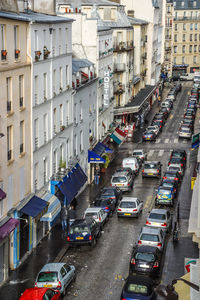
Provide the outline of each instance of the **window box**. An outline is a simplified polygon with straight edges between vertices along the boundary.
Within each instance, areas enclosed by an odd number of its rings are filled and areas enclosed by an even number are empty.
[[[7,50],[1,50],[1,60],[6,60],[7,56]]]
[[[48,47],[44,46],[43,51],[44,60],[45,59],[47,59],[50,53],[50,51],[46,48]]]
[[[62,126],[61,124],[60,129],[62,132],[65,128],[65,126],[63,125]]]
[[[20,50],[19,49],[15,49],[15,59],[18,59],[20,54]]]
[[[39,60],[41,55],[41,51],[35,51],[35,61],[38,61]]]

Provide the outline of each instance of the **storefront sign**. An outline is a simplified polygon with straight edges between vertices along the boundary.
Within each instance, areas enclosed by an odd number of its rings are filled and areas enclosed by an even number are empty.
[[[105,71],[104,74],[104,106],[107,106],[105,107],[109,106],[110,90],[110,75],[109,71]]]

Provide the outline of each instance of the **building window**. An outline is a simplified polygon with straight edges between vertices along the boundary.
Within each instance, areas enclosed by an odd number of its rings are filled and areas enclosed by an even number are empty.
[[[74,135],[74,156],[78,155],[77,154],[77,135]]]
[[[36,29],[34,32],[34,45],[35,51],[39,51],[38,46],[38,32]]]
[[[20,49],[19,44],[19,26],[15,25],[14,28],[14,45],[15,55],[15,59],[19,58],[19,47]]]
[[[175,12],[175,19],[177,19],[177,12]],[[175,1],[174,4],[176,3]]]
[[[195,34],[194,37],[194,41],[197,41],[197,34]]]
[[[185,57],[183,55],[182,60],[182,64],[185,64]]]
[[[44,136],[44,145],[48,140],[48,115],[46,114],[44,114],[43,118],[43,122]]]
[[[63,54],[62,53],[62,30],[63,29],[59,28],[59,55]]]
[[[182,1],[181,4],[182,7],[184,7],[184,1]]]
[[[46,101],[47,99],[47,73],[44,73],[43,76],[43,100]]]
[[[184,11],[183,16],[185,19],[186,17],[186,11]]]
[[[197,30],[198,30],[198,24],[196,22],[194,25],[194,29]]]
[[[200,51],[200,44],[199,46],[199,53]]]
[[[197,50],[197,45],[194,45],[194,51],[196,54]]]
[[[191,33],[190,35],[190,41],[194,40],[193,39],[193,35]]]
[[[190,30],[193,30],[193,24],[191,22],[190,26]]]
[[[59,77],[60,92],[62,92],[63,88],[63,71],[62,67],[60,67],[59,71],[59,75],[60,79]]]
[[[174,53],[177,53],[177,46],[174,46]]]
[[[66,125],[68,126],[70,122],[69,115],[70,117],[70,108],[69,101],[66,101]]]
[[[52,82],[53,96],[57,95],[56,94],[56,69],[54,69],[53,72],[53,82]]]
[[[11,112],[12,110],[12,82],[11,77],[7,77],[6,79],[6,83],[7,99],[7,113]]]
[[[197,57],[195,55],[193,58],[193,63],[196,64],[197,62]]]
[[[194,0],[193,3],[193,7],[196,7],[197,2]]]
[[[65,74],[66,78],[66,88],[69,88],[69,74],[68,76],[69,72],[68,70],[69,68],[67,64],[66,67],[65,73],[67,74]]]
[[[64,129],[63,125],[64,127],[63,114],[63,106],[64,105],[60,104],[60,129],[62,130]]]
[[[20,154],[24,152],[25,152],[24,141],[24,121],[20,121]]]
[[[186,36],[187,35],[183,34],[182,39],[183,42],[187,41],[186,40]]]
[[[0,25],[0,50],[3,51],[1,50],[6,50],[6,46],[5,35],[5,25],[1,24]]]
[[[80,153],[84,150],[83,143],[83,131],[80,131]]]
[[[34,183],[35,191],[39,190],[38,189],[39,177],[39,169],[38,164],[37,162],[34,166]]]
[[[12,126],[8,126],[7,129],[7,160],[10,161],[13,157],[13,130]]]
[[[47,183],[47,158],[45,158],[43,162],[44,162],[44,174],[43,172],[44,185]]]
[[[178,29],[178,24],[175,24],[174,28],[176,32]]]
[[[186,25],[187,24],[183,23],[183,30],[186,30]]]
[[[39,149],[38,148],[38,142],[39,144],[38,138],[39,132],[38,119],[35,119],[34,122],[34,130],[35,142],[34,140],[35,144],[34,142],[35,146],[35,150]]]
[[[183,45],[182,48],[182,53],[185,53],[185,45]]]
[[[189,53],[192,53],[192,47],[194,46],[190,45],[189,48]]]
[[[57,172],[58,168],[58,161],[57,154],[57,150],[54,150],[53,155],[53,173],[55,174]]]
[[[57,30],[53,29],[52,38],[52,56],[55,56],[56,54],[56,31]]]
[[[53,134],[56,134],[57,132],[57,115],[56,108],[54,108],[53,113]]]
[[[38,84],[38,76],[35,76],[34,79],[34,96],[35,106],[38,105],[38,89],[39,91]]]
[[[43,30],[43,41],[45,47],[46,45],[46,30]]]
[[[177,42],[177,34],[175,34],[174,37],[174,42]]]
[[[20,75],[19,78],[19,105],[20,109],[22,107],[24,107],[24,75]]]

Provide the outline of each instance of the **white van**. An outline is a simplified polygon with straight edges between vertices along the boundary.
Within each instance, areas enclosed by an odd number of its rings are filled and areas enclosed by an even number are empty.
[[[194,72],[194,83],[200,83],[200,72]]]
[[[129,158],[124,158],[122,162],[122,167],[125,168],[131,168],[134,173],[138,174],[139,170],[139,165],[136,157],[127,157]]]

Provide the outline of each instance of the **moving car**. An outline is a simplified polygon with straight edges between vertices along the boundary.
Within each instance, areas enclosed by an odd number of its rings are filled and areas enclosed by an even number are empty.
[[[160,186],[158,189],[155,200],[155,204],[156,206],[160,204],[168,205],[172,205],[173,207],[174,201],[175,196],[174,189],[169,187]]]
[[[108,216],[112,216],[114,212],[116,205],[115,201],[112,199],[108,198],[102,199],[104,198],[98,198],[93,201],[93,204],[95,207],[99,207],[103,209],[108,215]]]
[[[99,222],[99,224],[101,228],[102,229],[108,218],[108,213],[103,210],[102,208],[98,207],[90,207],[86,209],[84,213],[84,219],[93,218],[98,224]]]
[[[90,245],[95,246],[96,244],[97,239],[100,237],[101,233],[101,227],[94,219],[90,218],[88,219],[76,219],[70,226],[69,231],[67,237],[67,242],[70,246],[75,245]]]
[[[175,149],[173,150],[172,151],[170,156],[170,160],[172,157],[179,157],[183,159],[183,161],[186,161],[187,159],[187,154],[185,150],[179,149]]]
[[[139,158],[142,162],[143,161],[145,160],[147,155],[144,151],[145,150],[140,149],[136,149],[135,151],[134,149],[132,156],[135,157]]]
[[[124,287],[123,287],[120,299],[123,300],[155,300],[158,298],[157,297],[154,290],[155,286],[156,286],[154,281],[151,278],[140,275],[129,275],[125,282]]]
[[[163,229],[164,230],[168,231],[171,229],[172,223],[172,218],[171,214],[168,210],[164,209],[152,209],[148,217],[147,216],[146,224],[144,225],[151,227],[159,227]]]
[[[48,288],[44,288],[32,287],[34,288],[29,288],[25,290],[19,299],[20,300],[32,300],[30,299],[37,300],[47,300],[45,299],[54,300],[59,300],[61,299],[61,295],[59,291],[57,290],[58,291]]]
[[[66,295],[66,290],[69,284],[74,280],[75,280],[76,275],[76,271],[75,266],[66,264],[67,263],[49,263],[45,265],[44,265],[42,269],[39,272],[36,278],[35,283],[35,287],[40,287],[38,288],[45,287],[53,289],[58,290],[59,290],[62,295]]]
[[[161,176],[161,166],[162,166],[160,162],[158,161],[145,161],[144,164],[144,166],[142,170],[142,178],[147,177],[153,177],[160,178]]]
[[[142,227],[137,243],[139,245],[147,245],[151,246],[156,247],[161,251],[163,251],[165,242],[165,232],[160,228],[152,228],[144,226],[145,227]]]
[[[152,131],[148,131],[150,130],[146,131],[143,133],[143,139],[142,137],[144,143],[145,140],[146,141],[155,141],[156,139],[156,134]]]
[[[159,127],[156,125],[153,126],[151,125],[147,127],[147,131],[151,131],[155,133],[156,137],[157,137],[160,131],[160,127]]]
[[[114,200],[115,203],[117,204],[122,198],[122,192],[119,188],[115,187],[108,186],[110,187],[105,187],[101,190],[100,197],[98,198],[104,199],[108,198]],[[133,172],[132,174],[131,168],[130,170],[126,170],[124,171],[130,172],[131,176],[133,176]]]
[[[179,164],[171,164],[167,167],[167,171],[171,171],[178,172],[182,178],[184,174],[184,168]]]
[[[169,166],[173,164],[179,165],[184,168],[185,168],[185,162],[184,158],[178,157],[174,157],[170,158],[170,159],[168,163],[168,167]]]
[[[111,179],[111,185],[112,187],[116,187],[122,190],[123,191],[131,191],[133,188],[133,176],[128,172],[115,172]],[[138,163],[137,164],[138,166]]]
[[[143,206],[143,202],[138,199],[139,198],[133,197],[123,197],[118,207],[117,212],[117,216],[120,217],[138,217],[141,212],[142,214]]]
[[[162,256],[160,251],[155,247],[149,246],[137,246],[135,247],[134,247],[132,252],[129,267],[129,273],[131,274],[135,273],[148,275],[153,277],[157,277],[159,275],[161,266],[161,260]]]
[[[164,125],[162,121],[161,123],[161,120],[153,120],[151,123],[152,126],[157,125],[160,129],[160,131],[162,131],[163,125]]]

